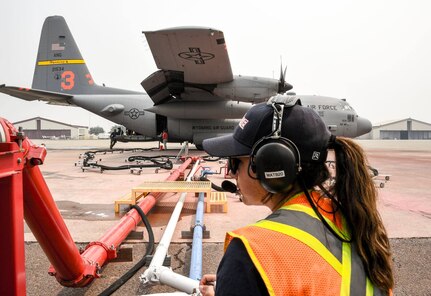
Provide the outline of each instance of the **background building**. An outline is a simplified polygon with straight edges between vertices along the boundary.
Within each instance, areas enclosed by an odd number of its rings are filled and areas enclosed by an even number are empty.
[[[25,134],[28,138],[33,139],[89,139],[88,127],[82,126],[72,125],[40,117],[37,117],[13,123],[16,128],[22,127]]]
[[[374,125],[371,132],[359,138],[362,139],[390,139],[413,140],[431,140],[431,124],[429,123],[417,120],[410,118],[405,119],[387,122]]]

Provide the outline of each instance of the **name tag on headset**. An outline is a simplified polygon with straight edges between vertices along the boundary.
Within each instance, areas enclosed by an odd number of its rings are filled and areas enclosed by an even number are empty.
[[[285,173],[284,170],[280,170],[282,171],[265,172],[264,172],[266,180],[267,179],[272,179],[285,177]]]

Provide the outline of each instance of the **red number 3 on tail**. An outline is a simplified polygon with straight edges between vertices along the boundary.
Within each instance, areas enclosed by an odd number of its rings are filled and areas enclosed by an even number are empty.
[[[66,71],[62,73],[61,78],[62,78],[61,87],[62,89],[67,90],[73,89],[75,83],[74,80],[75,76],[74,72],[70,71]]]

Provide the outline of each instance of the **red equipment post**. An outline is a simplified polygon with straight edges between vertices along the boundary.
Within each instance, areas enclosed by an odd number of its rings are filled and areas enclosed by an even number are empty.
[[[24,153],[18,142],[22,140],[19,134],[13,133],[11,129],[12,125],[4,119],[0,118],[0,235],[1,239],[0,248],[0,295],[26,295],[25,268],[24,243],[23,205],[22,184],[22,171],[23,167]]]

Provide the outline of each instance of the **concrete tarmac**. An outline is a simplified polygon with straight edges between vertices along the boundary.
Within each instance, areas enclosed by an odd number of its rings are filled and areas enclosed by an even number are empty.
[[[357,142],[366,150],[371,165],[379,170],[380,174],[390,175],[389,181],[381,180],[384,188],[379,188],[379,210],[389,234],[393,251],[396,282],[394,295],[431,295],[431,222],[431,194],[430,190],[431,178],[431,141],[381,141],[361,140]],[[146,168],[139,174],[131,174],[130,170],[118,171],[82,171],[80,155],[88,150],[109,148],[109,140],[82,141],[62,140],[32,140],[36,144],[43,144],[47,147],[48,153],[44,164],[40,167],[47,183],[73,238],[79,247],[83,247],[92,241],[96,241],[127,212],[126,206],[122,206],[120,216],[114,213],[114,201],[145,180],[165,180],[169,175],[169,171]],[[129,239],[123,244],[133,249],[133,262],[110,262],[102,269],[101,277],[85,288],[67,288],[62,286],[52,277],[46,274],[50,264],[28,227],[25,227],[27,295],[97,295],[142,258],[149,237],[141,224],[135,231],[144,233],[144,240]],[[205,213],[204,222],[211,238],[204,239],[203,250],[203,273],[214,273],[223,254],[223,244],[225,232],[254,222],[266,216],[270,211],[264,207],[248,207],[242,204],[235,195],[228,194],[228,213],[222,213],[220,208],[214,208],[212,213]],[[175,272],[188,276],[190,267],[191,240],[182,238],[180,232],[189,230],[194,223],[195,196],[189,193],[169,249],[172,260],[172,267]],[[156,243],[160,240],[179,195],[167,194],[160,199],[149,217],[155,235]],[[138,278],[143,273],[145,267],[113,295],[137,295],[174,291],[171,287],[163,286],[143,287]],[[137,153],[125,151],[97,155],[96,159],[103,165],[124,165],[126,158]],[[211,181],[218,185],[224,180],[223,162],[207,162],[200,164],[209,167],[212,171],[221,173],[207,176]],[[181,145],[169,143],[169,151],[148,151],[140,153],[147,155],[167,154],[176,156],[180,150]],[[157,142],[148,143],[117,143],[114,148],[157,147]],[[200,151],[189,148],[189,155],[205,155]]]

